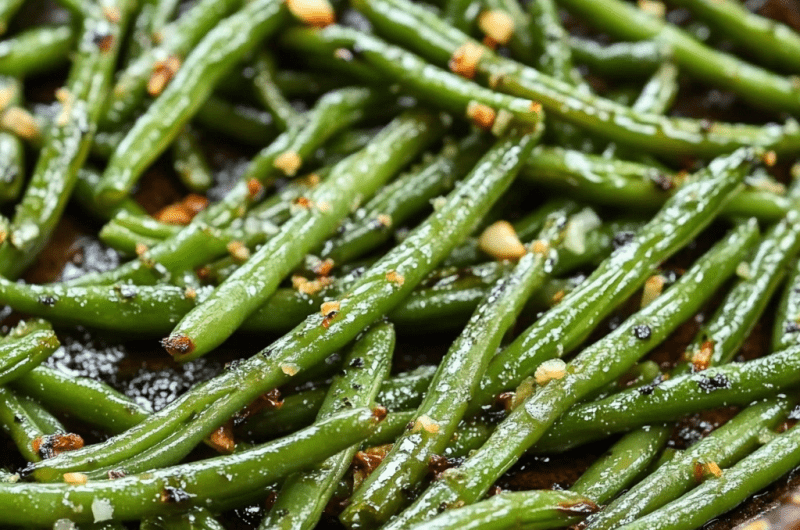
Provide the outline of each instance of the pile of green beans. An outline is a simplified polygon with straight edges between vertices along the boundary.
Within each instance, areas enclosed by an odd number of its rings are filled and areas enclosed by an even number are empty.
[[[675,0],[633,3],[622,0],[284,0],[57,0],[43,13],[39,0],[0,0],[0,433],[13,450],[0,463],[0,527],[218,529],[244,524],[258,530],[308,530],[338,525],[353,530],[552,528],[690,530],[727,515],[800,464],[800,282],[800,33],[790,23],[755,14],[739,0]],[[540,473],[572,450],[592,454],[550,487],[523,487],[516,473]],[[99,341],[122,352],[111,370],[81,365],[89,341]],[[160,402],[135,389],[140,375],[186,390]],[[697,414],[716,411],[725,421],[697,428]],[[679,27],[660,11],[676,8],[692,19]]]

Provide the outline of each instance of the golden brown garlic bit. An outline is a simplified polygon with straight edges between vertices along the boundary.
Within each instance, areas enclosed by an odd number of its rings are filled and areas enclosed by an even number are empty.
[[[512,37],[515,28],[513,19],[507,12],[500,10],[483,11],[478,18],[478,25],[481,30],[493,44],[506,45]]]
[[[548,242],[543,240],[537,240],[532,243],[530,248],[533,253],[543,255],[550,251],[550,246]]]
[[[457,49],[453,54],[448,65],[451,71],[466,78],[471,79],[475,77],[476,71],[483,52],[483,47],[471,42],[466,42]]]
[[[206,197],[196,194],[189,194],[180,201],[169,205],[158,211],[153,217],[162,223],[177,225],[188,225],[194,217],[208,206],[209,202]]]
[[[402,286],[404,283],[404,276],[401,275],[394,270],[390,270],[386,275],[386,279],[390,282],[395,284],[398,286]]]
[[[412,426],[411,431],[413,433],[417,433],[423,431],[432,434],[438,433],[440,429],[440,425],[426,415],[422,415],[416,419]]]
[[[301,196],[296,198],[293,202],[293,206],[304,209],[310,209],[313,205],[313,201],[306,197]]]
[[[244,262],[248,260],[250,256],[250,251],[245,244],[241,241],[233,241],[225,245],[230,255],[238,262]]]
[[[691,360],[692,365],[695,371],[701,371],[706,369],[709,367],[714,351],[715,344],[714,341],[708,340],[702,343],[701,348],[692,355]]]
[[[641,299],[641,308],[644,308],[661,295],[666,281],[662,275],[655,275],[650,277],[649,277],[645,283]]]
[[[363,451],[358,451],[352,460],[354,485],[354,489],[358,487],[381,463],[386,456],[391,450],[393,444],[387,444],[379,446],[368,448]]]
[[[545,361],[536,369],[534,377],[538,385],[546,385],[550,380],[563,378],[566,374],[566,364],[563,360],[555,358]]]
[[[63,474],[63,479],[65,483],[72,485],[82,485],[87,484],[88,478],[85,474],[76,472],[72,472]]]
[[[565,296],[566,295],[566,291],[562,289],[561,289],[554,294],[551,300],[551,304],[555,305],[561,302]]]
[[[291,277],[293,288],[299,292],[310,296],[316,294],[333,283],[333,278],[328,276],[323,276],[313,280],[309,280],[303,276],[295,275]]]
[[[184,292],[184,295],[186,299],[191,300],[196,300],[197,296],[197,293],[195,289],[190,287],[187,287]]]
[[[333,8],[327,0],[287,0],[287,7],[292,14],[301,21],[311,26],[318,27],[325,27],[335,22],[335,13]]]
[[[210,434],[207,439],[207,444],[218,452],[225,454],[232,454],[235,448],[235,442],[233,430],[233,420],[230,420]]]
[[[28,140],[33,140],[39,137],[41,132],[38,124],[32,114],[23,108],[15,106],[6,109],[0,117],[0,125],[4,130],[8,130],[21,138]]]
[[[58,433],[60,434],[47,435],[36,438],[32,441],[32,449],[44,459],[52,458],[64,452],[80,449],[84,446],[84,441],[81,436],[73,433]]]
[[[512,260],[521,258],[527,251],[519,239],[512,225],[506,221],[497,221],[485,229],[480,236],[478,241],[479,247],[482,251],[499,260]]]
[[[148,94],[155,97],[161,94],[168,84],[174,77],[181,65],[181,59],[175,55],[171,55],[162,61],[156,61],[154,65],[153,70],[147,84],[147,90]]]
[[[294,176],[302,165],[302,160],[298,153],[291,151],[287,151],[274,158],[273,166],[282,171],[286,176]]]
[[[137,256],[142,256],[146,254],[148,250],[148,246],[143,243],[136,243],[135,248],[135,252]]]
[[[336,312],[340,309],[340,303],[337,301],[329,301],[321,304],[321,314],[326,317],[330,316]]]
[[[467,106],[466,113],[467,117],[472,121],[474,125],[483,130],[491,130],[497,115],[493,108],[483,104],[471,100]]]
[[[115,24],[119,22],[121,18],[121,14],[119,8],[110,6],[103,6],[102,10],[104,17],[110,22]]]
[[[328,276],[332,271],[335,264],[331,258],[327,258],[321,261],[313,267],[313,272],[318,276]]]
[[[386,214],[379,214],[376,218],[376,219],[380,226],[384,227],[388,227],[387,228],[392,226],[392,219],[390,215]]]
[[[287,363],[280,366],[282,372],[287,375],[291,377],[299,373],[299,368],[296,364]]]
[[[762,155],[761,159],[765,166],[769,167],[773,167],[777,162],[777,155],[775,151],[769,150]]]
[[[234,420],[234,425],[238,425],[245,420],[263,410],[272,410],[281,408],[284,402],[282,400],[280,391],[276,388],[260,396],[235,415]]]
[[[251,201],[257,199],[259,195],[264,191],[264,187],[258,179],[252,178],[247,181],[248,195]]]

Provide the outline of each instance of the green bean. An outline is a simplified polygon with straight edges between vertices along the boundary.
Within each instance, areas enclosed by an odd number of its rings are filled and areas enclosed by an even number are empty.
[[[36,479],[52,480],[65,470],[111,465],[162,441],[191,418],[208,425],[205,435],[226,421],[236,412],[261,394],[291,380],[291,376],[321,362],[330,354],[347,344],[363,329],[400,302],[452,249],[475,225],[510,183],[523,160],[528,156],[537,137],[512,135],[499,141],[479,163],[460,189],[452,192],[443,207],[436,211],[400,244],[366,272],[360,279],[341,299],[338,312],[333,315],[312,314],[298,327],[262,352],[230,368],[227,372],[195,387],[137,426],[124,433],[92,447],[62,455],[37,465],[43,468],[33,470]],[[200,440],[186,437],[176,443],[178,447],[196,445]],[[399,274],[404,281],[391,282],[386,278],[389,273]]]
[[[199,193],[204,193],[214,184],[213,172],[204,154],[194,131],[189,127],[185,127],[176,137],[172,147],[173,168],[182,184],[191,191]]]
[[[79,18],[85,18],[91,16],[91,7],[87,7],[79,0],[56,0],[61,6],[71,12],[75,16]]]
[[[535,490],[533,491],[502,492],[478,503],[449,510],[434,518],[424,522],[407,526],[410,530],[437,530],[476,529],[499,530],[519,528],[534,529],[557,527],[566,514],[587,514],[599,509],[591,499],[573,492],[562,491]]]
[[[128,64],[148,50],[152,48],[153,44],[153,35],[157,29],[153,25],[153,18],[156,8],[157,0],[142,0],[138,8],[138,11],[131,25],[129,41],[127,47],[123,52],[123,64]]]
[[[800,326],[798,322],[800,319],[800,310],[798,298],[800,291],[797,286],[800,285],[800,262],[795,261],[788,267],[789,273],[779,305],[776,312],[775,320],[772,339],[772,350],[775,351],[784,349],[798,342],[798,331],[800,331]]]
[[[195,507],[185,512],[172,515],[155,517],[142,520],[140,526],[140,530],[224,530],[224,526],[215,518],[213,514],[204,508],[200,507]]]
[[[48,324],[43,322],[34,324],[36,328],[25,334],[11,339],[0,344],[0,385],[3,385],[29,372],[55,352],[60,344],[55,334]]]
[[[800,250],[800,211],[798,207],[799,189],[794,189],[793,208],[782,221],[773,226],[763,237],[752,258],[740,265],[740,279],[730,290],[709,321],[704,324],[693,342],[687,346],[685,356],[672,372],[700,371],[711,365],[721,365],[731,361],[753,329],[784,277],[791,262]]]
[[[121,73],[111,93],[102,121],[104,127],[119,126],[129,119],[140,105],[146,95],[148,82],[159,64],[164,68],[170,68],[169,57],[178,58],[178,65],[181,58],[185,57],[218,22],[241,5],[241,0],[205,0],[196,3],[177,20],[156,30],[162,39],[159,45],[136,57]],[[166,70],[172,74],[176,72]]]
[[[664,63],[653,75],[644,87],[641,93],[632,106],[633,111],[657,113],[662,114],[666,113],[672,104],[677,94],[678,88],[678,70],[672,63]]]
[[[567,0],[564,5],[592,22],[598,28],[626,40],[640,40],[657,39],[672,49],[673,58],[682,70],[704,82],[733,91],[749,102],[761,107],[798,113],[800,102],[791,79],[774,74],[730,55],[705,46],[677,27],[620,1],[612,0],[593,1]]]
[[[0,4],[0,34],[4,34],[7,31],[10,21],[19,10],[24,3],[24,0],[3,0]]]
[[[95,283],[113,283],[125,280],[132,280],[137,284],[154,283],[163,277],[164,270],[175,272],[204,264],[220,254],[209,244],[209,235],[214,236],[216,227],[224,227],[243,215],[254,198],[251,189],[252,179],[268,184],[278,171],[275,164],[279,157],[287,153],[295,153],[301,164],[328,138],[355,122],[364,118],[373,106],[381,103],[383,99],[372,90],[345,88],[328,94],[322,97],[311,112],[306,126],[290,130],[280,136],[268,147],[263,150],[251,161],[242,178],[224,198],[197,215],[191,224],[178,232],[175,236],[148,250],[144,260],[134,260],[112,271],[102,274],[88,274],[72,282],[71,285],[85,285]]]
[[[117,284],[105,286],[75,287],[58,284],[47,286],[21,284],[0,278],[0,301],[18,310],[52,320],[63,324],[86,325],[96,329],[127,330],[131,333],[148,333],[152,335],[168,330],[197,304],[197,294],[179,287],[163,286],[156,288],[141,287],[129,284]],[[199,298],[209,294],[205,289]]]
[[[678,420],[685,415],[716,407],[735,405],[744,406],[758,399],[772,396],[797,384],[797,375],[789,372],[796,368],[797,362],[790,357],[798,352],[796,346],[756,360],[714,367],[695,374],[684,374],[660,383],[653,387],[624,391],[597,402],[580,405],[566,413],[536,445],[536,451],[565,450],[616,432],[624,431],[654,422]]]
[[[664,63],[671,58],[671,52],[668,46],[656,40],[647,40],[635,42],[620,42],[607,45],[603,45],[591,40],[570,36],[569,43],[572,53],[576,61],[586,64],[591,70],[605,77],[628,78],[635,76],[642,76],[651,75]]]
[[[0,132],[0,203],[13,202],[17,200],[22,190],[25,177],[24,147],[21,139],[8,132]],[[19,80],[10,77],[0,76],[0,91],[7,100],[9,105],[20,105],[22,101],[22,86]]]
[[[632,521],[657,509],[691,489],[697,482],[697,466],[711,461],[722,467],[727,467],[739,460],[765,441],[765,436],[784,419],[796,400],[771,399],[749,407],[685,451],[678,454],[600,512],[590,517],[587,522],[591,530],[609,529]]]
[[[122,200],[138,180],[145,168],[163,152],[181,129],[191,118],[211,93],[216,82],[260,42],[276,30],[285,18],[284,5],[274,0],[259,0],[246,4],[244,8],[220,22],[199,41],[169,84],[143,115],[139,118],[112,155],[96,193],[100,204],[115,204]]]
[[[9,39],[0,42],[0,74],[18,77],[23,77],[28,75],[47,71],[58,65],[66,63],[69,53],[76,41],[76,34],[74,28],[67,25],[49,27],[45,26],[30,28]]]
[[[38,451],[34,449],[34,441],[50,433],[44,432],[34,419],[21,404],[19,399],[14,393],[0,386],[0,422],[4,431],[11,438],[21,455],[28,461],[36,462],[41,460],[41,456]]]
[[[28,526],[51,525],[56,519],[69,518],[77,523],[107,520],[128,520],[175,512],[198,504],[211,510],[225,499],[256,491],[289,474],[306,468],[366,438],[378,422],[377,414],[363,407],[342,412],[288,437],[239,453],[162,469],[141,475],[133,475],[113,480],[89,481],[86,485],[52,484],[0,484],[0,499],[24,500],[19,508],[5,519],[8,524]],[[286,459],[286,453],[291,453],[294,458]]]
[[[442,128],[437,119],[429,113],[413,112],[396,119],[376,137],[366,149],[337,164],[326,180],[311,191],[304,206],[279,228],[279,232],[264,245],[214,291],[209,298],[186,315],[162,344],[173,357],[180,361],[190,360],[205,354],[221,343],[239,327],[241,323],[273,294],[279,283],[303,258],[305,254],[321,243],[334,232],[338,224],[349,212],[354,201],[373,194],[397,171],[409,162],[423,149],[441,134]]]
[[[800,150],[800,128],[792,119],[781,125],[772,124],[760,127],[737,124],[713,123],[710,128],[708,121],[667,117],[632,112],[629,108],[602,98],[577,92],[570,86],[513,61],[500,57],[420,7],[404,0],[355,0],[356,7],[368,17],[378,31],[413,48],[436,64],[445,64],[466,43],[472,46],[479,46],[482,53],[475,72],[488,78],[495,90],[537,101],[552,115],[573,123],[599,136],[651,153],[662,153],[671,156],[713,156],[729,152],[741,146],[760,146],[780,152],[795,152]],[[790,82],[778,77],[781,90]],[[764,83],[757,86],[774,88],[776,84]],[[788,104],[779,106],[782,111],[794,106]],[[627,24],[626,27],[638,28],[638,24]],[[795,106],[800,99],[795,95]],[[601,3],[587,2],[597,6]]]
[[[575,150],[545,147],[538,147],[521,172],[520,178],[579,199],[605,205],[638,209],[652,209],[662,205],[675,185],[674,178],[655,166],[641,163],[607,159]],[[757,217],[766,222],[779,221],[787,212],[790,204],[787,198],[768,191],[748,188],[733,196],[724,207],[725,214],[729,216]]]
[[[128,215],[146,215],[145,211],[136,201],[131,198],[125,199],[116,206],[109,208],[102,207],[95,202],[93,191],[95,186],[101,178],[99,173],[89,168],[85,167],[78,171],[77,179],[73,193],[73,199],[84,209],[100,219],[107,220],[118,215],[123,212]]]
[[[41,430],[46,434],[52,434],[60,432],[67,432],[62,423],[47,410],[38,402],[26,396],[19,395],[17,398],[21,406]]]
[[[646,427],[628,434],[612,445],[610,449],[586,470],[570,489],[574,492],[585,496],[599,504],[605,504],[619,493],[629,487],[645,471],[667,443],[672,429],[665,426],[656,425]]]
[[[568,215],[572,208],[567,207],[566,211],[555,212],[547,221],[536,243],[544,249],[531,251],[520,259],[518,265],[498,282],[473,314],[463,331],[449,349],[441,363],[421,405],[417,408],[414,426],[400,437],[378,467],[354,492],[347,507],[339,517],[349,527],[375,527],[385,522],[405,505],[403,491],[413,490],[427,474],[429,458],[442,452],[454,433],[491,358],[496,352],[505,333],[511,328],[528,299],[542,284],[552,269],[548,262],[556,256],[550,249],[561,245]]]
[[[340,234],[325,243],[321,252],[321,257],[333,259],[336,264],[347,263],[360,257],[389,240],[393,232],[392,227],[400,226],[410,218],[421,211],[436,197],[451,190],[457,181],[464,176],[480,157],[485,147],[482,140],[476,136],[470,136],[458,144],[448,146],[435,158],[399,177],[378,191],[373,198],[346,220],[340,229]]]
[[[500,133],[509,120],[497,119],[497,114],[503,111],[521,122],[534,125],[541,120],[540,107],[530,100],[506,96],[480,86],[429,64],[417,56],[369,35],[350,28],[333,25],[321,30],[305,29],[290,29],[281,36],[281,43],[293,49],[336,57],[336,50],[353,48],[357,50],[358,59],[393,80],[408,88],[412,93],[437,106],[469,118],[482,128],[492,129],[497,122]],[[340,59],[348,63],[354,62],[347,59]]]
[[[121,0],[115,4],[120,18],[115,24],[106,20],[99,7],[85,20],[77,55],[62,94],[61,113],[49,130],[32,176],[22,200],[17,206],[9,239],[0,249],[0,276],[15,277],[33,261],[46,243],[61,216],[77,180],[77,173],[86,158],[96,124],[114,67],[121,38],[134,3],[129,0]],[[98,35],[107,36],[98,41]]]
[[[568,34],[561,24],[557,6],[553,0],[534,0],[528,4],[528,10],[531,23],[528,30],[532,33],[534,42],[540,50],[538,60],[534,65],[542,72],[556,79],[575,86],[581,90],[588,91],[588,87],[577,72],[573,68],[572,51],[568,43]]]
[[[726,0],[718,2],[709,0],[677,0],[675,4],[689,9],[695,16],[711,25],[724,31],[725,38],[732,40],[762,61],[780,69],[800,73],[800,36],[795,30],[774,20],[758,16],[749,10],[737,0]]]
[[[373,327],[354,346],[344,360],[344,373],[333,380],[316,420],[322,420],[346,408],[364,406],[373,406],[381,384],[388,374],[395,340],[392,325],[382,323]],[[288,476],[282,487],[275,503],[260,525],[259,529],[307,529],[315,526],[339,482],[349,467],[359,446],[355,445],[350,448],[329,458],[308,471]]]
[[[160,516],[143,520],[140,525],[140,530],[224,530],[224,528],[214,517],[209,511],[201,507],[195,507],[184,513],[166,516]]]
[[[10,383],[11,388],[20,393],[33,398],[54,410],[67,412],[72,416],[114,434],[122,432],[143,421],[148,415],[147,411],[137,404],[103,383],[92,379],[80,377],[72,377],[57,370],[40,366]]]
[[[301,123],[304,119],[285,98],[275,81],[276,73],[273,57],[263,50],[257,54],[254,64],[255,74],[252,81],[256,96],[272,116],[275,123],[282,131]]]
[[[545,383],[517,406],[495,430],[489,440],[460,466],[446,471],[405,511],[386,526],[387,530],[405,527],[432,517],[440,508],[463,503],[470,504],[480,499],[497,479],[571,406],[591,392],[623,375],[637,360],[663,340],[686,319],[693,315],[734,270],[736,264],[751,247],[756,231],[753,223],[739,225],[694,264],[685,275],[651,303],[628,319],[607,336],[585,349],[567,365],[562,363],[553,365],[553,378],[547,381],[547,372],[537,377]]]
[[[259,439],[289,433],[311,424],[319,411],[328,389],[323,387],[284,397],[282,407],[275,409],[268,409],[249,419],[242,427],[246,435]],[[434,366],[423,366],[413,371],[399,374],[383,382],[375,401],[391,411],[405,410],[419,405],[436,369]]]
[[[682,247],[708,225],[730,196],[739,186],[749,168],[752,152],[743,148],[728,157],[718,158],[679,189],[653,218],[625,245],[600,264],[590,277],[571,293],[553,310],[549,311],[492,360],[481,383],[474,407],[488,402],[501,392],[514,387],[530,374],[546,359],[564,355],[583,341],[602,318],[637,289],[664,259]],[[750,231],[755,230],[750,222]]]
[[[136,256],[137,248],[143,245],[147,248],[154,246],[160,242],[160,240],[145,236],[117,224],[109,222],[99,232],[98,237],[104,244],[126,256]]]
[[[278,134],[277,128],[272,122],[272,118],[270,114],[251,107],[230,103],[212,94],[198,109],[194,117],[194,121],[208,129],[222,134],[243,143],[260,147],[269,144]]]
[[[733,508],[750,496],[770,484],[800,463],[800,428],[793,427],[740,461],[734,466],[724,470],[719,478],[710,478],[687,494],[642,518],[617,528],[628,530],[641,529],[684,529],[695,528],[707,521]]]
[[[455,27],[462,31],[470,33],[476,24],[476,21],[481,8],[481,0],[446,0],[443,10],[442,17]]]

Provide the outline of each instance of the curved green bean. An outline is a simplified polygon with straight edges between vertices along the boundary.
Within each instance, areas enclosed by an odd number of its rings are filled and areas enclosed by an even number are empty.
[[[77,38],[75,29],[68,25],[51,27],[45,26],[30,28],[9,39],[0,42],[0,74],[18,77],[22,77],[32,74],[48,71],[54,67],[67,62],[69,52],[72,50]]]
[[[426,475],[430,458],[442,452],[454,433],[480,380],[481,375],[500,345],[502,338],[514,323],[529,297],[539,288],[552,270],[551,261],[557,256],[553,249],[561,245],[569,213],[573,208],[569,204],[564,210],[554,212],[548,219],[535,244],[541,246],[542,250],[534,250],[521,257],[516,267],[494,285],[485,299],[477,308],[464,329],[443,358],[423,401],[417,409],[415,425],[400,437],[378,467],[353,493],[348,506],[339,517],[349,527],[375,527],[385,522],[405,505],[403,491],[413,490]]]
[[[78,523],[111,520],[129,520],[170,513],[198,505],[211,509],[230,498],[263,488],[276,480],[313,465],[323,459],[365,439],[379,422],[379,415],[367,408],[355,408],[338,414],[287,437],[238,453],[111,480],[90,481],[83,485],[55,484],[0,484],[0,499],[14,500],[16,509],[4,519],[8,524],[26,526],[49,525],[61,518],[67,518]],[[294,455],[290,460],[284,456],[289,451]]]
[[[367,16],[379,32],[408,45],[436,64],[445,64],[455,55],[464,51],[463,45],[479,47],[480,59],[475,66],[477,73],[489,79],[494,89],[537,101],[550,113],[602,137],[628,145],[644,152],[661,153],[671,156],[713,156],[729,152],[743,146],[760,146],[780,152],[792,153],[800,150],[800,126],[792,119],[783,125],[771,124],[761,127],[738,124],[713,123],[710,128],[707,121],[659,116],[654,114],[640,114],[609,100],[575,91],[573,87],[513,61],[500,57],[442,21],[435,14],[405,0],[356,0],[355,7]],[[781,106],[781,111],[800,105],[800,99],[791,87],[786,97],[795,101]],[[768,90],[776,85],[767,82],[756,86]],[[781,92],[789,82],[780,77]],[[625,27],[640,28],[638,24],[630,23]],[[572,0],[569,5],[573,5],[579,0]],[[592,0],[584,3],[594,5]]]
[[[395,341],[393,329],[390,324],[380,323],[369,329],[344,358],[344,372],[332,381],[316,420],[322,420],[343,409],[362,406],[373,406],[382,383],[388,374]],[[339,482],[349,467],[359,446],[355,445],[331,457],[305,472],[291,475],[284,481],[275,503],[260,524],[259,530],[274,529],[307,529],[315,526]]]
[[[117,148],[109,161],[95,195],[101,204],[111,205],[119,202],[128,194],[143,172],[168,146],[181,129],[197,111],[211,93],[217,81],[261,41],[275,31],[285,19],[286,12],[283,4],[274,0],[259,0],[245,4],[244,8],[220,22],[200,40],[178,70],[174,78],[143,115],[139,117]]]
[[[61,112],[50,127],[23,199],[16,208],[9,240],[0,247],[0,276],[17,277],[35,258],[45,245],[61,216],[76,183],[78,171],[85,161],[110,82],[123,34],[135,2],[131,0],[120,0],[113,5],[120,12],[117,22],[108,22],[97,5],[85,19],[76,58],[70,71],[65,89],[61,91]],[[98,40],[98,34],[104,37]]]
[[[436,116],[423,112],[411,112],[393,121],[362,151],[337,164],[325,181],[313,189],[288,221],[282,225],[277,233],[214,291],[204,302],[188,313],[161,344],[176,360],[185,361],[206,354],[230,336],[242,322],[272,295],[281,280],[299,264],[307,253],[320,244],[335,231],[340,221],[349,213],[354,201],[370,196],[392,176],[442,133],[442,127]]]
[[[292,376],[323,361],[330,354],[347,344],[363,329],[400,302],[469,232],[508,186],[535,143],[536,137],[513,135],[499,141],[473,170],[462,189],[451,193],[445,204],[416,229],[399,245],[361,276],[358,282],[341,298],[338,311],[333,315],[312,314],[299,326],[260,353],[240,363],[217,377],[198,385],[137,426],[100,444],[36,464],[32,472],[37,479],[52,480],[65,471],[112,465],[159,443],[188,421],[207,423],[210,429],[197,432],[197,438],[184,437],[175,445],[194,447],[207,434],[261,394],[289,381]],[[389,272],[401,275],[403,282],[387,280]]]
[[[621,42],[605,45],[592,40],[569,36],[569,43],[573,56],[577,62],[584,63],[593,71],[600,74],[605,78],[609,76],[626,79],[637,76],[644,76],[652,74],[663,64],[671,58],[671,52],[668,46],[656,40],[649,40],[634,42]]]
[[[748,251],[756,234],[753,224],[741,224],[695,263],[683,277],[647,306],[629,318],[606,337],[588,347],[567,365],[560,363],[547,371],[553,377],[515,408],[503,422],[499,424],[487,442],[459,467],[447,470],[405,511],[385,527],[393,530],[428,519],[437,513],[440,507],[474,503],[486,493],[496,479],[520,458],[567,409],[583,397],[624,374],[637,360],[663,340],[686,319],[693,315],[734,270],[736,264]]]

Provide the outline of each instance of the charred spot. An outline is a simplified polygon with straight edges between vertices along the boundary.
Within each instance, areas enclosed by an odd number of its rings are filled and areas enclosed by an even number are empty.
[[[333,320],[336,316],[338,313],[338,311],[332,311],[328,313],[327,313],[323,319],[322,324],[322,325],[325,329],[329,328]]]
[[[162,490],[161,495],[161,501],[168,504],[177,504],[185,502],[191,499],[193,496],[184,490],[176,487],[167,486]]]
[[[353,389],[356,390],[360,390],[364,387],[362,385],[357,383],[353,383],[352,386]]]
[[[459,466],[463,462],[463,458],[450,458],[440,455],[433,454],[429,459],[428,464],[428,472],[435,480],[439,479],[442,473],[451,468]]]
[[[13,420],[16,423],[22,423],[23,420],[19,415],[15,414]]]
[[[379,422],[384,420],[388,413],[387,409],[383,406],[377,405],[372,410],[372,416]]]
[[[642,325],[637,325],[633,327],[633,333],[636,338],[640,340],[646,340],[650,338],[652,333],[651,329],[648,325],[640,324]]]
[[[620,231],[615,234],[612,243],[615,250],[624,246],[632,242],[635,236],[635,233],[631,231]]]
[[[110,470],[107,474],[109,480],[113,480],[125,477],[126,473],[122,470]]]
[[[92,41],[103,53],[110,51],[114,42],[114,38],[112,34],[108,33],[104,33],[96,32],[92,37]]]
[[[39,303],[49,307],[53,307],[54,306],[56,302],[56,298],[50,295],[43,295],[38,298]]]
[[[273,349],[271,348],[267,348],[261,352],[260,355],[265,358],[271,357],[273,353]]]
[[[574,503],[559,503],[557,510],[562,513],[568,515],[589,515],[597,512],[601,508],[595,503],[587,500]]]
[[[800,325],[798,322],[794,321],[787,321],[783,329],[784,329],[784,333],[795,333],[800,332]]]
[[[651,176],[650,179],[656,187],[662,191],[666,192],[672,190],[675,186],[674,181],[670,175],[659,172]]]
[[[704,467],[701,462],[695,461],[693,467],[693,474],[694,478],[697,483],[702,483],[704,478]]]
[[[266,393],[261,395],[243,409],[235,414],[233,419],[235,427],[241,424],[247,419],[263,410],[272,410],[281,408],[284,403],[279,389],[275,388]]]
[[[227,370],[235,370],[238,368],[242,361],[241,359],[234,359],[224,365],[224,369]]]
[[[342,399],[342,403],[344,407],[348,408],[352,408],[354,406],[353,405],[350,399],[346,397],[343,397]]]
[[[443,502],[439,504],[437,508],[438,513],[440,513],[444,512],[447,508],[447,503],[445,502]]]
[[[497,396],[495,400],[495,404],[500,408],[507,411],[510,410],[515,396],[515,392],[503,392]]]
[[[192,339],[185,335],[179,334],[177,335],[170,335],[169,337],[162,339],[161,344],[171,356],[175,357],[176,356],[187,355],[194,351],[195,345]]]
[[[365,363],[364,362],[363,358],[359,357],[356,357],[350,362],[350,366],[354,368],[359,368],[363,367]]]
[[[642,395],[651,395],[657,386],[661,384],[663,380],[662,376],[658,376],[651,382],[638,388],[638,392]]]
[[[723,389],[728,389],[732,387],[729,379],[723,374],[719,373],[709,377],[704,374],[699,378],[698,383],[699,389],[705,393],[710,393],[716,390]]]

